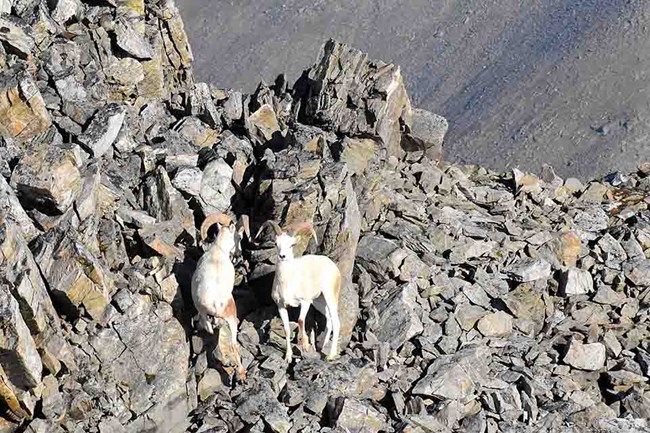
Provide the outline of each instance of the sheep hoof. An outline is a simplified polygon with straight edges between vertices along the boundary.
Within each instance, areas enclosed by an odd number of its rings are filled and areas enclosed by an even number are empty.
[[[292,360],[292,356],[291,354],[287,354],[285,357],[285,361],[289,364],[291,364]]]
[[[331,355],[333,354],[328,354],[326,358],[327,361],[334,361],[336,360],[341,356],[337,354]]]
[[[239,381],[244,382],[246,381],[247,371],[243,367],[238,370],[237,375]]]

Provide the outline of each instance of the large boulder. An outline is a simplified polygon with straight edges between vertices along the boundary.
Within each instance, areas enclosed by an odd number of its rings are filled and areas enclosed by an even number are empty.
[[[326,128],[352,137],[373,135],[380,138],[389,155],[400,155],[401,124],[410,124],[411,106],[399,67],[379,61],[369,60],[366,54],[345,44],[330,40],[321,47],[318,63],[309,70],[303,78],[296,83],[295,90],[302,103],[301,119],[304,123],[320,125]]]

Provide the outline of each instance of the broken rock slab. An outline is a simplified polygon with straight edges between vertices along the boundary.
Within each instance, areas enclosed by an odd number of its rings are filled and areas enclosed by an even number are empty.
[[[561,292],[566,296],[581,295],[589,293],[593,291],[593,280],[590,272],[580,269],[572,268],[563,273],[560,288]]]
[[[79,138],[79,140],[87,151],[93,156],[100,159],[111,147],[117,138],[123,123],[126,112],[124,107],[118,104],[113,103],[106,106],[96,113],[88,127]]]
[[[12,385],[23,390],[28,390],[37,386],[41,381],[43,366],[34,341],[20,311],[19,305],[5,285],[0,285],[0,317],[2,317],[2,326],[0,330],[0,364]]]
[[[12,48],[24,59],[28,58],[32,53],[35,47],[35,43],[32,37],[30,28],[18,18],[2,14],[0,17],[0,40]]]
[[[402,140],[401,145],[404,150],[422,150],[427,158],[436,163],[441,162],[443,155],[443,141],[448,128],[448,123],[446,119],[441,116],[422,109],[412,109],[412,120],[408,132],[402,134]]]
[[[25,73],[15,69],[10,69],[0,75],[0,135],[20,141],[27,141],[48,129],[52,125],[52,120],[39,90],[32,78]]]
[[[34,239],[39,234],[39,230],[34,225],[32,221],[27,214],[20,203],[18,198],[3,176],[0,176],[0,208],[7,208],[7,219],[18,226],[24,237],[28,242]]]
[[[564,356],[564,362],[572,367],[584,370],[593,371],[599,370],[605,366],[606,358],[606,347],[601,343],[594,343],[584,344],[574,338],[572,339]]]
[[[23,204],[33,207],[46,214],[63,214],[71,207],[82,188],[81,174],[77,166],[77,158],[73,149],[68,149],[54,144],[50,145],[40,143],[23,156],[19,161],[12,174],[10,184]]]
[[[419,316],[420,308],[416,301],[418,294],[416,285],[412,283],[397,289],[395,293],[384,300],[376,306],[377,316],[376,321],[371,322],[369,326],[379,341],[389,343],[391,350],[398,350],[403,344],[423,332],[423,326]]]
[[[513,329],[513,325],[512,316],[502,311],[499,311],[494,313],[486,314],[478,321],[477,328],[485,337],[505,337],[511,334]]]
[[[376,433],[387,430],[387,417],[365,402],[351,398],[337,398],[330,409],[330,418],[334,420],[334,426],[338,429],[351,433]]]
[[[102,368],[98,375],[108,384],[128,387],[129,391],[124,397],[127,406],[136,418],[130,431],[143,431],[140,426],[145,422],[155,431],[183,432],[185,428],[187,414],[196,406],[189,392],[190,386],[187,382],[189,367],[187,361],[190,351],[183,327],[173,315],[171,306],[163,302],[154,303],[149,296],[129,293],[124,289],[116,295],[116,302],[121,314],[117,316],[112,328],[104,328],[90,338],[90,344],[96,355],[102,362]]]

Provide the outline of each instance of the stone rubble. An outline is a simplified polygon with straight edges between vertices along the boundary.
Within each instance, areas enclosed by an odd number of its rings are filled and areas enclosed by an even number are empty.
[[[317,61],[292,87],[283,75],[248,94],[194,82],[191,51],[178,10],[172,0],[0,0],[0,432],[44,433],[227,432],[650,432],[650,169],[643,163],[637,173],[618,173],[588,182],[559,178],[548,165],[539,176],[523,172],[495,173],[480,167],[449,165],[442,156],[447,123],[443,117],[412,107],[398,66],[369,59],[365,53],[332,40],[325,43]],[[236,382],[227,326],[210,335],[195,326],[189,281],[204,247],[196,232],[207,213],[248,214],[254,234],[268,218],[283,224],[307,220],[315,225],[318,242],[300,238],[295,253],[324,253],[337,262],[343,277],[340,305],[342,354],[335,362],[325,362],[323,353],[301,353],[294,343],[295,363],[289,367],[283,359],[284,331],[269,292],[276,260],[271,233],[263,232],[256,243],[244,237],[234,256],[237,273],[235,296],[239,318],[241,355],[248,372],[246,383]],[[317,302],[308,319],[320,351],[324,333],[323,307]]]

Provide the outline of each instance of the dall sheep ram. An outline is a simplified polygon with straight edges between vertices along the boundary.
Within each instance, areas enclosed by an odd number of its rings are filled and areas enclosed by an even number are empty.
[[[309,339],[305,330],[305,321],[310,305],[321,296],[325,302],[326,330],[323,346],[324,348],[333,332],[333,339],[327,359],[332,360],[338,356],[338,342],[340,330],[340,321],[338,313],[339,296],[341,289],[341,274],[337,265],[328,257],[321,255],[304,255],[295,259],[293,249],[297,241],[296,236],[306,231],[316,239],[316,234],[312,225],[307,222],[291,225],[283,229],[274,221],[266,221],[260,228],[255,238],[270,224],[276,234],[275,241],[278,258],[272,290],[272,297],[278,307],[286,335],[286,360],[289,364],[292,360],[291,335],[287,307],[301,307],[298,322],[300,343],[304,352],[310,351]]]
[[[234,222],[226,214],[217,213],[207,216],[200,228],[201,239],[206,241],[211,225],[218,224],[219,230],[215,240],[200,259],[192,278],[191,290],[194,304],[198,311],[200,320],[208,333],[213,334],[213,324],[211,320],[221,318],[227,322],[231,333],[231,343],[237,366],[237,373],[240,380],[245,380],[246,372],[242,364],[237,339],[237,326],[238,322],[236,305],[232,294],[235,278],[235,269],[230,257],[237,244],[236,236],[241,236],[242,231],[246,231],[248,236],[247,219],[244,219],[243,227],[237,232]]]

